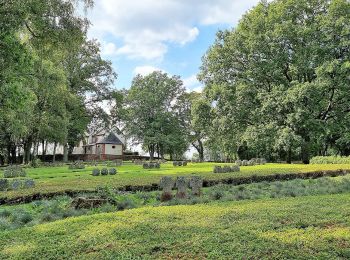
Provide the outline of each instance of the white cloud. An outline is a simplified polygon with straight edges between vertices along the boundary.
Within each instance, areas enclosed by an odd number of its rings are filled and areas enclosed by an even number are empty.
[[[102,49],[101,51],[102,55],[110,56],[112,55],[116,55],[114,54],[118,53],[118,49],[116,45],[114,43],[110,42],[106,43],[108,42],[102,42]]]
[[[90,35],[97,38],[101,41],[105,38],[113,37],[121,41],[120,47],[108,45],[106,49],[106,53],[117,55],[125,55],[130,58],[155,59],[162,59],[168,49],[168,44],[172,43],[184,45],[195,40],[199,34],[198,26],[224,23],[234,25],[246,10],[258,3],[258,0],[217,0],[215,1],[209,0],[129,0],[98,0],[92,12],[89,16],[93,24]]]
[[[202,92],[203,88],[203,87],[199,81],[198,80],[196,75],[191,75],[190,77],[183,79],[184,86],[186,87],[187,92],[195,91],[196,92]]]
[[[163,72],[165,71],[156,67],[150,66],[139,66],[135,68],[133,72],[135,76],[136,75],[139,74],[143,76],[149,75],[150,74],[155,71],[163,71]]]

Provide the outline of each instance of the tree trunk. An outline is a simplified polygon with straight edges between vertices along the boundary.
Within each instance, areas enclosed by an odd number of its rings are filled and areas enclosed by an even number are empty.
[[[53,163],[55,163],[56,159],[56,152],[57,142],[54,142],[53,155]]]
[[[12,164],[16,164],[17,162],[16,149],[16,145],[12,145],[11,148],[11,162]]]
[[[150,159],[152,162],[154,158],[155,148],[154,144],[152,144],[148,146],[149,149]]]
[[[6,156],[5,163],[7,164],[11,164],[11,148],[10,144],[7,145]]]
[[[202,141],[199,139],[198,140],[197,139],[198,145],[194,142],[193,141],[192,145],[197,151],[199,155],[199,161],[202,162],[204,161],[204,150]]]
[[[63,158],[63,162],[66,163],[68,162],[68,145],[66,142],[64,145]]]
[[[24,146],[24,156],[23,154],[24,159],[24,163],[27,164],[30,162],[31,150],[32,142],[30,137],[25,143]]]
[[[287,163],[287,164],[291,164],[292,160],[292,150],[290,146],[287,152],[287,161],[286,159]]]
[[[310,162],[310,139],[311,138],[307,137],[303,139],[305,140],[304,141],[301,148],[301,152],[302,162],[305,164],[309,164]]]
[[[199,149],[197,150],[199,154],[199,158],[200,162],[203,162],[204,160],[204,151],[203,144],[201,140],[198,140],[199,145]]]

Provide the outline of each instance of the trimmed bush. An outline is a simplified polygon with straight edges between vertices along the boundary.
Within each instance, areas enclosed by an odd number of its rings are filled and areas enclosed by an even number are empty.
[[[108,175],[108,169],[107,168],[103,168],[102,170],[101,168],[101,175],[105,175],[103,176]]]
[[[159,169],[160,167],[160,163],[156,162],[151,162],[147,163],[144,163],[143,166],[144,169],[151,169],[155,168]]]
[[[109,175],[116,175],[117,174],[117,170],[115,168],[111,168],[110,170],[109,168]]]
[[[22,183],[21,180],[13,180],[10,185],[10,188],[13,190],[17,190],[21,188],[22,187]]]
[[[239,172],[240,171],[240,167],[237,165],[233,165],[231,168],[231,172]]]
[[[4,171],[4,178],[10,178],[25,177],[26,175],[26,173],[24,169],[19,166],[8,166]]]
[[[173,164],[173,166],[187,166],[187,161],[174,161]]]
[[[23,184],[23,188],[24,188],[26,189],[35,187],[35,183],[33,179],[27,179],[25,180],[24,180]]]
[[[236,165],[231,166],[231,167],[227,165],[223,167],[219,166],[214,166],[213,172],[216,173],[223,173],[238,172],[240,171],[240,167]]]
[[[100,170],[96,168],[92,170],[92,175],[95,176],[99,176],[100,174]]]
[[[69,165],[69,169],[73,170],[76,169],[85,169],[85,163],[84,165],[83,161],[78,161],[74,162]]]
[[[9,185],[9,183],[7,179],[0,179],[0,191],[6,191],[8,189]]]

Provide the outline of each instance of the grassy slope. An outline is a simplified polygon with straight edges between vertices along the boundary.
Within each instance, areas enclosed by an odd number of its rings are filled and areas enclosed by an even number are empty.
[[[32,189],[4,192],[0,192],[0,197],[15,197],[37,193],[58,192],[68,190],[93,190],[98,186],[109,186],[117,188],[129,185],[149,185],[154,183],[158,183],[162,176],[194,175],[200,175],[206,179],[211,180],[223,179],[234,176],[262,175],[307,172],[322,170],[350,169],[350,164],[338,165],[331,164],[327,165],[307,165],[295,164],[291,165],[285,164],[269,164],[261,166],[241,167],[241,172],[237,173],[230,173],[216,174],[212,173],[213,166],[218,164],[209,163],[197,164],[190,164],[186,167],[173,167],[172,163],[162,164],[161,169],[155,169],[145,170],[141,168],[143,166],[128,164],[118,168],[118,174],[115,176],[99,176],[97,177],[91,176],[91,172],[94,167],[88,167],[83,170],[72,171],[65,167],[49,168],[27,169],[28,177],[36,179],[36,187]],[[103,168],[101,165],[99,168]]]
[[[3,232],[0,236],[0,259],[115,259],[140,257],[144,258],[195,258],[199,259],[208,258],[214,259],[227,258],[277,258],[310,259],[315,258],[330,259],[350,257],[350,194],[280,199],[216,203],[188,206],[183,206],[144,208],[119,212],[74,218],[17,230]]]

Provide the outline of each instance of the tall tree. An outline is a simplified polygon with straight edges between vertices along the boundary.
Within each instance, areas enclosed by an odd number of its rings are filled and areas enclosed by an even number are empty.
[[[326,147],[333,146],[344,141],[345,133],[349,131],[349,122],[350,80],[348,76],[350,71],[350,2],[345,0],[292,0],[286,1],[276,0],[269,3],[263,1],[244,16],[237,27],[231,31],[219,32],[215,43],[204,57],[200,78],[206,84],[205,92],[209,99],[215,103],[215,116],[221,128],[233,134],[235,142],[247,143],[248,147],[258,147],[252,151],[252,155],[268,155],[271,150],[283,149],[289,161],[293,154],[299,153],[303,162],[308,164],[310,154],[316,154]]]
[[[199,156],[199,159],[202,163],[204,160],[204,143],[207,138],[209,133],[206,130],[210,127],[212,119],[211,114],[211,107],[209,102],[205,100],[204,96],[200,93],[196,92],[192,92],[188,93],[186,91],[180,98],[177,107],[178,107],[177,112],[178,110],[177,116],[180,120],[186,132],[188,143],[192,145],[197,151]]]
[[[159,155],[163,156],[166,150],[172,154],[176,154],[178,148],[183,146],[179,145],[178,141],[182,137],[180,123],[175,116],[175,109],[178,98],[184,93],[183,83],[178,76],[169,76],[165,73],[158,71],[145,76],[137,75],[134,79],[125,101],[126,116],[125,121],[127,133],[133,138],[135,142],[143,144],[143,146],[149,153],[152,160],[155,153],[159,151]]]
[[[93,5],[93,0],[23,0],[12,0],[10,1],[0,1],[0,123],[0,161],[16,159],[16,148],[23,145],[26,162],[30,160],[32,151],[36,156],[38,144],[46,141],[63,144],[67,152],[68,144],[72,147],[82,137],[88,123],[92,116],[102,112],[101,102],[110,98],[111,91],[110,86],[117,75],[112,71],[111,62],[103,60],[100,56],[100,45],[95,41],[87,40],[86,34],[89,24],[89,20],[76,15],[77,3],[83,3],[86,9]]]

